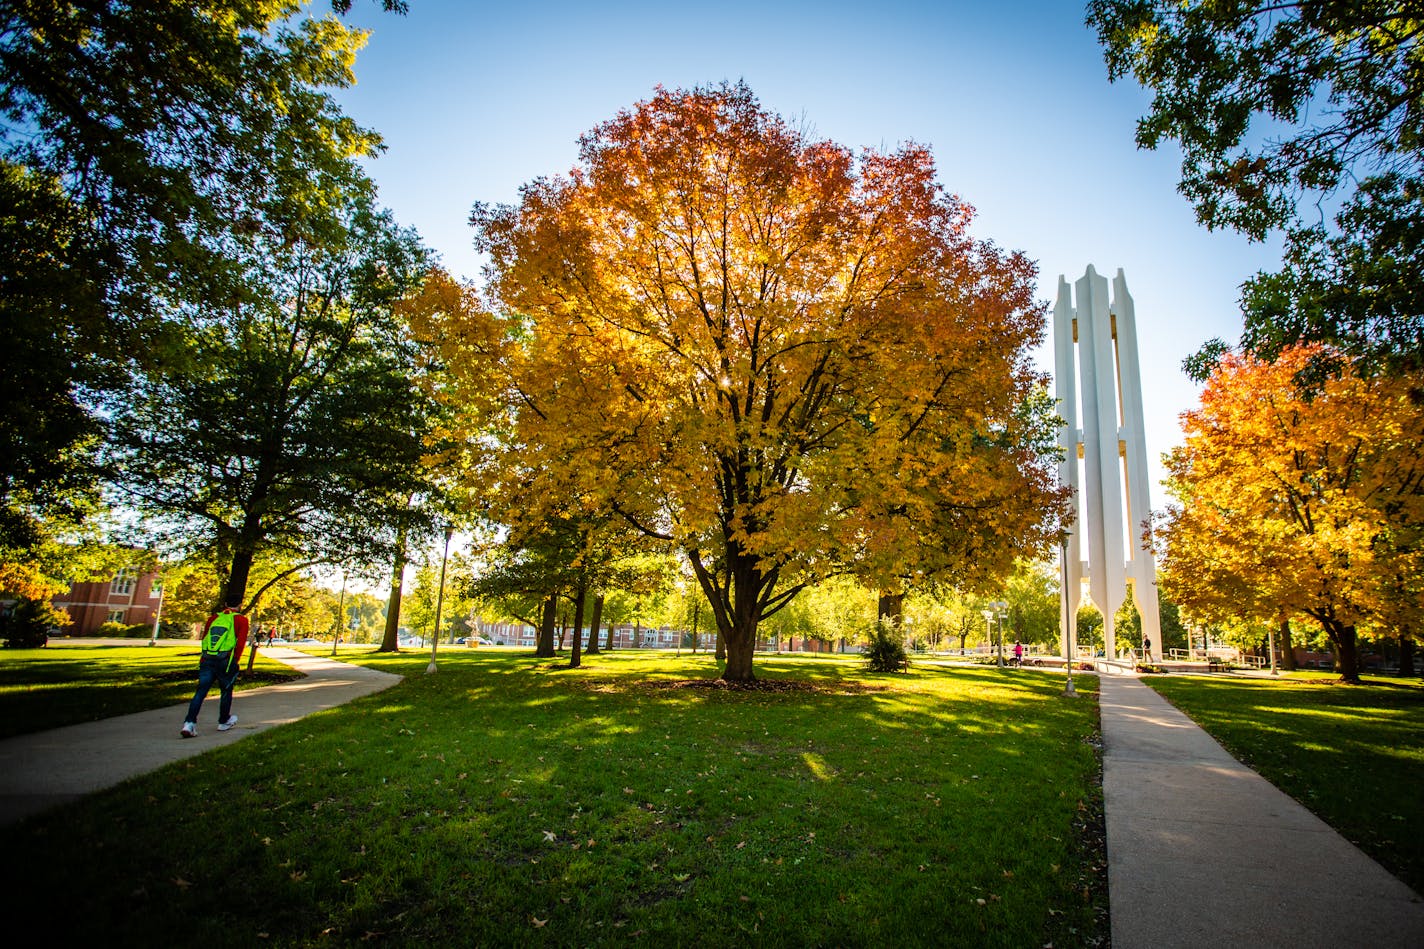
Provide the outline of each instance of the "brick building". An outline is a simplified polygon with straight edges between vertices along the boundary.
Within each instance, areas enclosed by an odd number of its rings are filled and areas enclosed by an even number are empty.
[[[128,625],[152,623],[161,600],[158,573],[125,566],[109,581],[76,583],[65,593],[54,596],[52,600],[54,606],[67,612],[72,623],[62,629],[61,634],[71,636],[92,636],[105,621]]]

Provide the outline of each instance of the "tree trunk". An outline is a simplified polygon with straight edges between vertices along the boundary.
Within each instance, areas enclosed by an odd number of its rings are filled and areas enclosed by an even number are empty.
[[[877,612],[877,618],[887,621],[896,628],[900,628],[903,621],[903,606],[905,595],[901,593],[893,593],[881,592],[878,599]]]
[[[727,655],[724,637],[720,630],[716,634],[715,638],[714,657],[716,661],[721,662],[725,661]]]
[[[585,601],[587,597],[587,587],[586,583],[581,582],[576,591],[576,597],[572,630],[570,668],[579,668],[581,664],[582,632]]]
[[[250,545],[239,543],[234,551],[228,576],[220,600],[217,606],[219,610],[230,603],[234,602],[240,605],[244,602],[249,577],[254,558],[254,551]]]
[[[611,617],[607,623],[606,642],[605,646],[606,650],[611,651],[615,648],[614,640],[615,632],[615,622]]]
[[[1401,675],[1410,676],[1415,675],[1414,666],[1415,645],[1412,633],[1402,631],[1399,637],[1399,648],[1400,652],[1399,671]]]
[[[397,652],[399,620],[402,597],[403,575],[406,564],[405,532],[402,528],[397,534],[396,552],[392,570],[383,637],[378,652]]]
[[[730,563],[731,597],[730,609],[717,611],[717,622],[726,650],[726,663],[721,679],[730,682],[751,682],[755,680],[752,667],[761,610],[761,597],[769,581],[753,557],[742,554],[727,557]]]
[[[1350,684],[1360,684],[1356,628],[1351,624],[1346,624],[1332,618],[1324,622],[1325,629],[1335,648],[1338,661],[1341,683]]]
[[[605,598],[601,595],[594,598],[592,605],[592,612],[590,622],[590,632],[588,638],[586,652],[590,654],[599,654],[599,636],[602,612]]]
[[[640,617],[635,617],[635,625],[633,643],[633,648],[640,648],[642,644],[641,620]]]
[[[1291,626],[1288,618],[1282,618],[1278,632],[1282,654],[1282,667],[1288,672],[1296,671],[1298,667],[1294,651]]]
[[[544,603],[538,635],[536,641],[535,657],[546,658],[555,656],[554,641],[554,632],[556,623],[557,605],[557,593],[551,593]]]
[[[738,633],[734,631],[721,637],[726,644],[726,662],[721,679],[730,682],[751,682],[755,680],[752,667],[752,663],[755,651],[754,634]]]

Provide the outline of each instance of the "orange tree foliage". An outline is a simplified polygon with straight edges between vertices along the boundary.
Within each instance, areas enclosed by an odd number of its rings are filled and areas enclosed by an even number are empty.
[[[942,573],[965,585],[986,584],[1047,539],[1040,523],[1058,500],[1044,450],[1052,441],[1051,408],[1025,354],[1043,336],[1043,312],[1033,300],[1032,263],[967,235],[972,210],[940,188],[929,151],[916,145],[857,156],[833,143],[813,140],[762,109],[745,85],[657,93],[581,138],[580,164],[566,177],[538,179],[524,186],[518,206],[475,206],[476,245],[490,255],[488,291],[516,343],[497,369],[485,361],[473,372],[498,373],[508,408],[494,479],[523,519],[609,512],[687,553],[727,647],[726,679],[749,680],[757,625],[816,578],[853,571],[884,590]]]
[[[1424,595],[1420,534],[1424,526],[1424,467],[1418,450],[1424,436],[1419,377],[1362,377],[1353,365],[1318,345],[1288,348],[1273,364],[1237,354],[1224,357],[1207,383],[1199,410],[1184,415],[1185,442],[1168,459],[1171,491],[1181,506],[1168,513],[1164,527],[1163,585],[1173,599],[1200,617],[1218,619],[1245,616],[1268,620],[1301,613],[1318,622],[1336,648],[1345,681],[1358,681],[1357,626],[1410,636],[1418,623]],[[1319,366],[1336,360],[1336,372],[1319,380]]]

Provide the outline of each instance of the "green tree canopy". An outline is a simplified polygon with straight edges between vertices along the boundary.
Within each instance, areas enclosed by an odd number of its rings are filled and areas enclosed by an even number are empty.
[[[1268,358],[1298,341],[1325,341],[1388,367],[1418,368],[1424,355],[1424,271],[1418,264],[1424,193],[1424,57],[1424,10],[1412,0],[1325,0],[1178,3],[1173,0],[1091,0],[1087,20],[1099,33],[1112,80],[1131,75],[1154,94],[1149,112],[1138,124],[1137,142],[1147,149],[1173,139],[1183,148],[1181,189],[1207,227],[1233,227],[1258,240],[1280,227],[1289,229],[1285,266],[1279,274],[1260,274],[1244,288],[1245,348]],[[1189,364],[1194,375],[1204,380],[1225,346],[1216,342]]]
[[[353,83],[352,62],[365,37],[332,16],[313,16],[296,0],[200,0],[184,3],[125,0],[0,3],[0,352],[5,418],[0,421],[0,547],[34,543],[39,523],[56,504],[80,512],[97,481],[90,466],[111,400],[122,405],[124,384],[134,371],[172,367],[187,357],[186,336],[167,325],[175,312],[206,304],[212,319],[239,305],[247,286],[243,252],[256,236],[272,245],[309,240],[331,218],[326,212],[330,192],[360,183],[356,159],[375,156],[380,140],[343,115],[328,91]],[[384,8],[402,12],[404,2],[384,0]],[[335,0],[336,11],[348,10],[350,0]]]
[[[124,500],[190,550],[214,544],[229,595],[244,595],[253,559],[261,553],[294,564],[389,561],[393,525],[422,516],[404,501],[423,487],[421,464],[432,411],[420,385],[421,355],[395,313],[396,302],[416,286],[426,270],[426,253],[414,233],[399,228],[362,193],[347,197],[336,191],[327,198],[341,202],[331,226],[311,239],[256,241],[246,262],[245,293],[218,312],[203,306],[192,311],[185,337],[186,359],[172,370],[150,372],[137,380],[132,400],[117,410],[110,459]]]

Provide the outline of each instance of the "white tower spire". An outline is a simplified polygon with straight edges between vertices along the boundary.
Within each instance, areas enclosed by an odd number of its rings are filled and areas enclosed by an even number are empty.
[[[1067,572],[1067,635],[1071,635],[1079,603],[1083,572],[1081,534],[1088,537],[1088,576],[1093,601],[1103,615],[1106,653],[1116,654],[1114,615],[1125,597],[1129,578],[1152,661],[1161,660],[1161,641],[1154,557],[1143,536],[1150,506],[1134,306],[1121,269],[1113,282],[1113,299],[1109,304],[1107,280],[1090,265],[1076,284],[1076,309],[1068,283],[1061,275],[1054,313],[1057,397],[1064,424],[1059,441],[1066,454],[1060,468],[1060,480],[1085,499],[1084,508],[1069,541]],[[1078,397],[1081,389],[1082,427],[1078,428]],[[1079,484],[1078,463],[1083,460],[1083,485]],[[1077,344],[1076,371],[1073,344]]]

